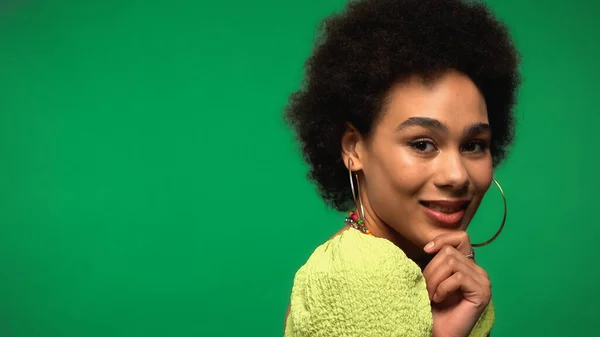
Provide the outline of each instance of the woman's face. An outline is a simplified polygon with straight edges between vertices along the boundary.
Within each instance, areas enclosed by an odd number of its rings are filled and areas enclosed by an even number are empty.
[[[438,235],[448,231],[466,230],[492,180],[493,167],[490,149],[491,131],[489,126],[485,101],[475,84],[464,74],[453,71],[426,85],[417,77],[396,85],[390,91],[387,104],[379,119],[375,123],[369,139],[357,141],[354,149],[357,157],[352,160],[362,169],[361,184],[361,194],[368,205],[369,217],[392,228],[405,239],[421,247]]]

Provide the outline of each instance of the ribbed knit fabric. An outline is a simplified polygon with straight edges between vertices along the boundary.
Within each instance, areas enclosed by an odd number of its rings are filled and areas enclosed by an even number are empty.
[[[361,337],[432,336],[432,313],[424,277],[419,267],[398,248],[388,240],[365,235],[354,229],[348,229],[317,248],[305,264],[296,273],[292,290],[290,311],[286,322],[285,337]],[[487,336],[494,322],[494,305],[490,304],[482,315],[470,336],[474,337]]]

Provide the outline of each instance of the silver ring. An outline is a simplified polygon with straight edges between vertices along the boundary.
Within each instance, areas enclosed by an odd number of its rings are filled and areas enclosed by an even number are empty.
[[[471,250],[471,252],[465,256],[469,259],[474,259],[475,257],[475,252],[474,250]]]

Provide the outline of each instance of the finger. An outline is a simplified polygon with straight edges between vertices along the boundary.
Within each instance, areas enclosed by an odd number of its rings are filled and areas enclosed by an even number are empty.
[[[431,262],[424,271],[424,275],[428,292],[431,299],[434,294],[439,284],[455,273],[459,272],[465,274],[471,275],[474,277],[479,278],[484,277],[477,272],[474,265],[459,253],[455,250],[455,254],[440,256]]]
[[[436,254],[425,268],[423,272],[426,277],[432,272],[440,268],[445,265],[451,265],[451,266],[455,263],[460,262],[469,265],[476,270],[478,269],[474,267],[478,267],[472,260],[468,258],[461,252],[452,246],[446,245],[440,249],[440,251]]]
[[[426,282],[427,291],[431,300],[435,292],[438,287],[442,282],[450,277],[455,273],[459,272],[465,274],[472,275],[476,278],[483,278],[483,275],[478,272],[475,265],[473,263],[454,248],[450,246],[445,246],[426,267],[423,272]]]
[[[459,272],[457,272],[442,282],[437,288],[432,300],[436,303],[441,303],[451,294],[459,290],[463,292],[463,297],[468,301],[478,306],[488,304],[491,297],[491,292],[490,287],[487,283],[483,284],[478,281],[470,275]]]
[[[436,237],[431,241],[424,247],[424,251],[429,254],[434,254],[438,252],[443,247],[447,245],[454,247],[459,251],[465,255],[470,253],[472,250],[472,246],[467,232],[463,231],[454,231],[456,232],[445,233],[440,235]]]

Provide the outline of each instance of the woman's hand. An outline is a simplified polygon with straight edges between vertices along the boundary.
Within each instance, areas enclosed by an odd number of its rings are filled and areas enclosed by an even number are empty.
[[[425,247],[425,252],[436,255],[426,267],[423,272],[432,304],[433,324],[433,337],[463,337],[468,336],[482,313],[490,302],[491,296],[491,285],[487,273],[476,264],[474,260],[466,257],[472,250],[470,240],[466,232],[455,232],[444,234],[437,237]]]

